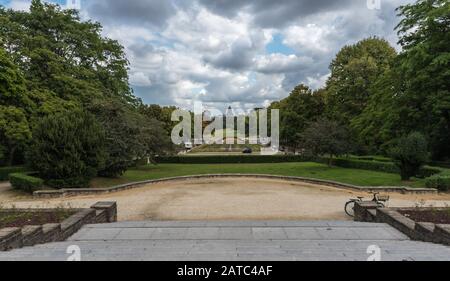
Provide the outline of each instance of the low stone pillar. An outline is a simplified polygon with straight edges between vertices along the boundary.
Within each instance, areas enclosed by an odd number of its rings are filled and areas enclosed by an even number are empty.
[[[0,251],[8,251],[13,249],[20,248],[23,246],[22,232],[20,228],[2,228],[4,229],[0,229]]]
[[[378,207],[377,203],[372,201],[369,201],[365,202],[355,202],[354,213],[355,217],[354,218],[355,221],[362,222],[373,222],[372,216],[370,215],[368,211],[371,210],[376,210]]]
[[[450,245],[450,225],[447,225],[437,224],[434,231],[435,238],[436,237],[434,242],[441,243],[446,245]]]
[[[108,223],[117,222],[117,203],[115,202],[99,202],[90,207],[96,210],[103,210],[106,212],[107,216],[107,221]]]

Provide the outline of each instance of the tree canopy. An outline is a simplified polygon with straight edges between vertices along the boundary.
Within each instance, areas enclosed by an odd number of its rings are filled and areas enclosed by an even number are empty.
[[[39,132],[34,129],[42,126],[41,120],[48,117],[63,116],[72,112],[85,112],[94,116],[83,125],[92,126],[98,123],[105,131],[106,160],[101,170],[103,175],[114,176],[119,175],[141,158],[163,153],[169,146],[169,133],[164,130],[163,125],[152,116],[148,116],[139,110],[143,105],[140,99],[134,96],[128,80],[129,63],[123,47],[116,41],[102,36],[102,27],[98,22],[82,21],[77,11],[64,9],[58,5],[44,2],[40,0],[33,0],[28,12],[0,8],[0,128],[2,155],[11,163],[15,155],[24,155],[30,141],[36,137],[30,132]],[[72,148],[83,149],[73,144]],[[62,127],[64,134],[69,132]],[[24,161],[23,157],[18,162]]]

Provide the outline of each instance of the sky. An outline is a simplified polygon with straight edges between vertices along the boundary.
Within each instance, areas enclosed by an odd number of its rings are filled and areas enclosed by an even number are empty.
[[[82,18],[98,21],[103,24],[105,36],[118,40],[125,48],[130,64],[130,82],[135,94],[148,104],[174,105],[189,109],[195,101],[201,101],[206,106],[223,109],[229,106],[245,110],[268,105],[272,102],[287,97],[295,86],[302,83],[316,89],[324,85],[330,73],[329,65],[336,53],[344,46],[372,36],[383,37],[399,50],[395,28],[399,20],[396,16],[395,7],[414,2],[410,0],[226,0],[80,0]],[[19,10],[27,10],[31,0],[0,0],[0,5]],[[66,6],[66,0],[48,0]]]

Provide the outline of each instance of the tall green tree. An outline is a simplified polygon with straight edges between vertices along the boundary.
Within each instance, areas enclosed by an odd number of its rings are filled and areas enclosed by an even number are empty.
[[[400,55],[398,66],[399,70],[403,75],[404,87],[397,100],[398,109],[402,128],[407,132],[418,130],[429,138],[434,158],[450,158],[450,33],[450,2],[446,0],[422,0],[412,4],[398,7],[399,16],[403,18],[397,28],[400,38],[399,42],[404,50]]]
[[[25,12],[9,10],[0,10],[0,31],[1,43],[14,59],[14,61],[23,71],[31,89],[53,92],[56,96],[65,100],[75,100],[83,104],[87,104],[95,98],[110,97],[118,98],[128,103],[138,104],[139,100],[133,96],[128,81],[128,63],[123,48],[117,41],[102,37],[102,28],[100,24],[89,21],[81,21],[78,11],[62,9],[59,5],[44,3],[40,0],[33,0],[29,12]]]
[[[22,106],[30,128],[41,126],[41,120],[49,116],[77,111],[90,111],[107,131],[105,139],[108,152],[107,164],[100,171],[110,175],[120,175],[136,160],[143,156],[162,152],[152,150],[163,147],[151,142],[157,140],[164,144],[168,143],[168,136],[158,122],[153,120],[147,121],[145,114],[138,112],[143,103],[133,95],[128,79],[129,64],[122,46],[116,41],[102,36],[102,27],[99,23],[81,20],[79,13],[74,10],[66,10],[57,5],[38,0],[33,0],[28,12],[0,9],[0,44],[5,50],[10,59],[9,65],[16,65],[18,72],[23,73],[23,85],[19,88],[14,81],[22,80],[11,70],[7,80],[11,82],[6,90],[9,104],[13,102],[12,98],[20,95],[13,95],[12,86],[17,87],[16,92],[24,92],[29,105]],[[54,150],[54,157],[63,157],[63,151]],[[62,126],[60,134],[65,132]],[[98,105],[97,109],[92,105]],[[78,144],[66,144],[75,146]]]
[[[272,104],[269,109],[280,109],[280,141],[284,144],[294,148],[298,146],[301,135],[308,126],[310,122],[315,121],[321,117],[325,107],[323,90],[320,90],[315,92],[305,85],[301,84],[296,87],[295,88],[286,99]]]
[[[428,140],[433,158],[441,160],[450,159],[450,16],[450,2],[443,0],[425,0],[398,8],[399,15],[403,18],[397,28],[398,30],[403,51],[394,61],[390,70],[384,73],[372,88],[372,95],[368,105],[362,114],[353,121],[353,126],[360,134],[363,139],[385,152],[392,142],[401,137],[415,131],[422,133]]]
[[[29,123],[27,117],[27,110],[29,111],[32,106],[31,100],[27,98],[26,93],[25,80],[20,70],[12,61],[8,54],[0,47],[0,145],[2,148],[2,153],[5,164],[12,165],[16,155],[23,155],[22,151],[31,137],[31,133]]]
[[[350,125],[352,119],[358,116],[365,108],[370,97],[370,89],[373,84],[389,67],[397,52],[384,39],[374,38],[370,38],[361,41],[353,45],[343,47],[336,56],[330,65],[331,75],[327,82],[326,88],[327,94],[326,98],[327,102],[327,116],[339,122],[344,125]]]
[[[4,106],[0,105],[0,144],[6,151],[6,164],[11,165],[13,164],[15,155],[18,150],[23,150],[26,146],[28,142],[31,138],[31,131],[25,114],[23,110],[19,108],[11,106]]]

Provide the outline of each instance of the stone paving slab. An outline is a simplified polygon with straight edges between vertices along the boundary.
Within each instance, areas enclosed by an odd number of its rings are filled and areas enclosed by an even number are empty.
[[[354,227],[385,228],[385,224],[344,221],[145,221],[135,222],[129,221],[131,222],[119,222],[112,224],[95,224],[84,226],[90,228],[148,228],[152,227],[156,228],[163,227],[169,227],[173,228],[178,227],[256,227],[298,227],[296,226],[305,227]]]
[[[367,248],[372,245],[380,246],[382,260],[387,261],[419,260],[430,261],[450,261],[450,248],[442,245],[411,241],[404,235],[388,225],[346,222],[279,222],[265,222],[261,221],[247,222],[123,222],[101,225],[88,225],[65,242],[40,245],[7,252],[0,252],[0,260],[45,260],[51,261],[66,260],[69,256],[66,252],[68,246],[75,245],[80,247],[82,261],[108,260],[139,261],[143,260],[182,261],[297,261],[363,261],[368,259]]]

